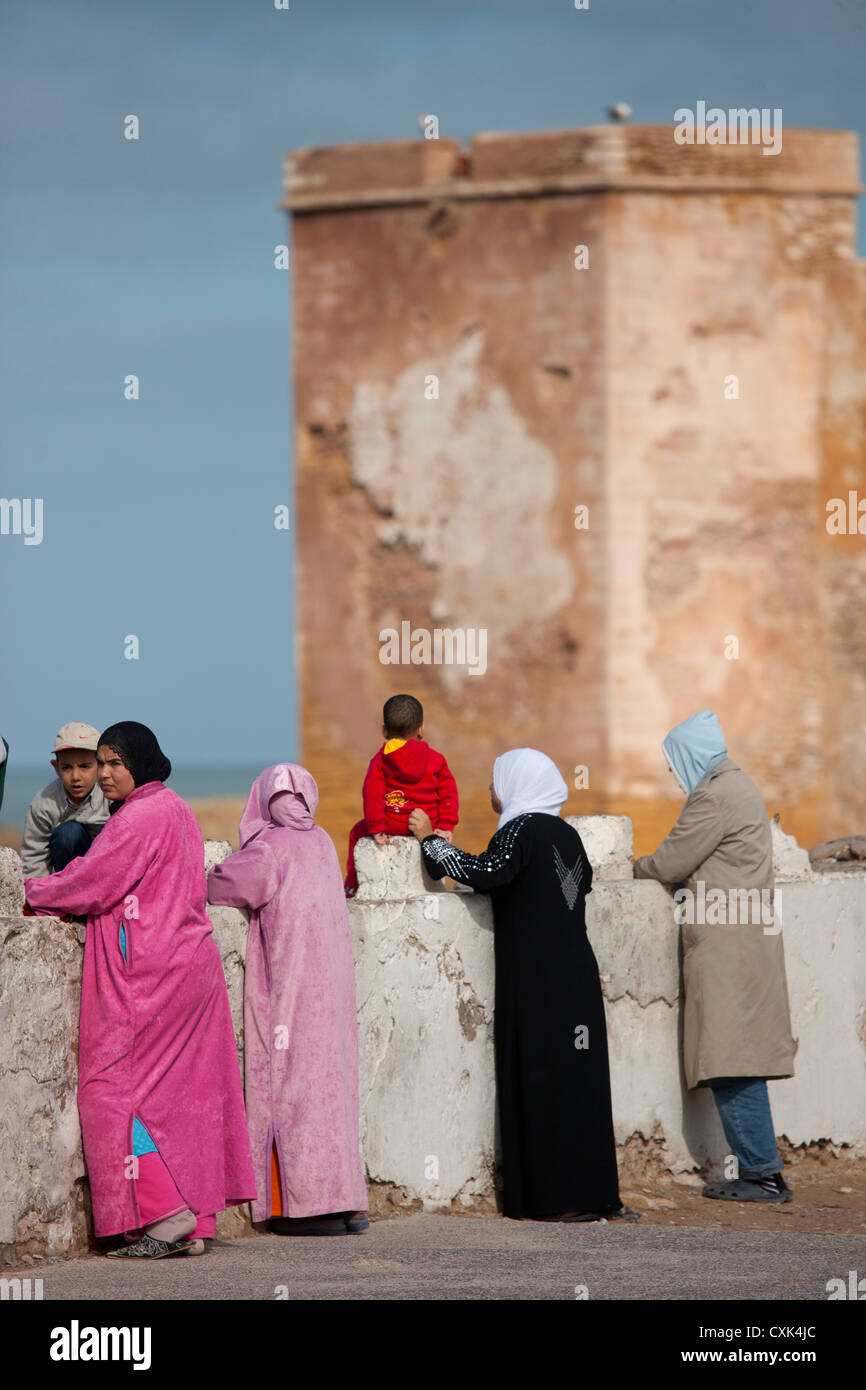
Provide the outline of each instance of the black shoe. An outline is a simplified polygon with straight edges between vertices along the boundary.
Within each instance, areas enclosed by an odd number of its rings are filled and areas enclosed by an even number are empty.
[[[346,1229],[348,1233],[361,1233],[369,1229],[370,1223],[367,1211],[340,1212],[345,1222]]]
[[[702,1195],[713,1199],[764,1204],[778,1204],[787,1203],[793,1200],[793,1191],[778,1172],[768,1178],[757,1180],[737,1178],[726,1182],[707,1184]]]
[[[344,1236],[348,1233],[346,1223],[342,1215],[327,1214],[302,1218],[275,1217],[270,1220],[270,1229],[273,1233],[283,1236]]]

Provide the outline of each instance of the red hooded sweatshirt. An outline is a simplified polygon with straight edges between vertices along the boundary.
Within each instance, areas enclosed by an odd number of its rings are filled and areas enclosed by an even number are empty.
[[[363,785],[363,805],[368,834],[387,833],[397,835],[409,835],[408,820],[410,811],[418,807],[427,813],[435,829],[453,829],[458,819],[458,796],[456,783],[444,757],[423,740],[413,738],[406,741],[390,740],[373,756]]]

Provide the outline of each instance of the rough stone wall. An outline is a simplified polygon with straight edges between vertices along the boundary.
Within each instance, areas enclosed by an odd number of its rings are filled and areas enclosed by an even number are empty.
[[[424,876],[417,844],[407,838],[383,849],[361,841],[358,857],[360,891],[349,907],[356,963],[360,1060],[361,1146],[371,1185],[371,1205],[493,1211],[496,1155],[493,1041],[493,936],[490,903],[483,897],[433,884]],[[51,918],[0,917],[4,959],[0,1007],[0,1261],[73,1253],[87,1246],[87,1193],[74,1094],[82,931]],[[586,916],[606,1001],[615,1130],[621,1157],[640,1146],[675,1174],[719,1162],[727,1149],[711,1097],[705,1090],[685,1091],[679,1051],[680,987],[678,936],[669,895],[657,884],[630,878],[631,824],[625,817],[575,819],[596,872]],[[795,1146],[826,1140],[866,1155],[866,871],[815,873],[804,851],[774,823],[776,891],[782,898],[784,939],[794,1035],[798,1040],[795,1078],[770,1084],[776,1131]],[[247,919],[235,909],[211,910],[240,1044]],[[246,1212],[237,1208],[219,1218],[219,1235],[253,1234]],[[225,856],[227,844],[207,844],[208,864]],[[12,873],[10,894],[16,909],[15,865],[5,856],[0,867]]]
[[[579,760],[599,769],[604,760],[604,539],[600,530],[585,532],[576,546],[574,506],[600,507],[602,481],[601,278],[572,272],[565,282],[576,312],[562,324],[563,275],[553,267],[575,242],[600,242],[597,204],[549,202],[467,203],[443,210],[414,206],[297,220],[293,230],[295,306],[300,667],[304,714],[304,755],[318,776],[321,761],[338,760],[359,797],[363,770],[378,744],[382,704],[389,695],[408,688],[426,704],[429,741],[444,751],[464,793],[489,782],[492,728],[501,747],[557,737],[554,752],[568,766]],[[407,620],[416,628],[486,629],[488,650],[486,674],[474,676],[455,666],[380,664],[378,633]],[[439,400],[425,400],[425,378],[438,376]]]
[[[544,747],[565,772],[587,765],[590,787],[573,793],[568,809],[626,811],[636,819],[639,848],[649,850],[675,817],[659,742],[670,725],[704,704],[718,709],[734,755],[756,778],[768,802],[806,842],[847,832],[866,814],[866,743],[859,737],[866,680],[866,537],[826,535],[826,500],[855,488],[866,499],[866,303],[863,266],[855,260],[854,200],[859,190],[857,137],[845,132],[785,130],[782,153],[766,158],[758,146],[677,146],[671,128],[619,126],[531,135],[480,135],[465,154],[451,141],[422,141],[298,151],[287,160],[286,207],[293,212],[300,662],[305,757],[318,776],[357,788],[378,736],[379,708],[386,695],[408,687],[428,705],[428,736],[446,752],[475,815],[495,752],[518,743]],[[487,628],[488,672],[475,678],[451,666],[380,664],[378,633],[406,618],[416,627]],[[577,245],[589,247],[589,270],[573,268]],[[577,505],[589,507],[589,530],[574,530]],[[726,377],[739,378],[739,399],[725,399]],[[425,379],[439,378],[439,398],[425,399]],[[725,654],[731,636],[739,642],[738,659]]]
[[[824,528],[821,538],[820,563],[817,572],[821,601],[822,657],[826,682],[822,724],[824,789],[822,826],[827,824],[829,837],[864,828],[864,789],[866,785],[866,740],[863,735],[866,684],[866,534],[829,535]],[[823,462],[822,497],[847,499],[851,490],[866,499],[866,278],[866,263],[839,263],[826,279],[821,410],[819,420]]]
[[[86,1245],[88,1198],[76,1100],[78,1024],[82,949],[81,929],[46,917],[29,918],[5,916],[0,919],[3,965],[0,980],[0,1263],[11,1256],[75,1253]]]
[[[493,1172],[495,1145],[482,1068],[492,1086],[492,917],[487,900],[462,892],[445,892],[425,878],[416,846],[408,840],[381,850],[365,840],[357,856],[362,889],[350,908],[358,968],[364,1151],[371,1176],[387,1173],[406,1201],[419,1200],[427,1207],[459,1209],[487,1193],[478,1175]],[[679,935],[669,895],[660,885],[631,878],[632,830],[627,817],[572,818],[596,870],[586,916],[606,1001],[615,1130],[621,1158],[636,1139],[674,1173],[717,1165],[728,1150],[712,1098],[705,1088],[687,1092],[681,1072]],[[795,1078],[769,1084],[777,1132],[798,1146],[826,1139],[866,1154],[866,1015],[862,1002],[866,979],[866,872],[844,876],[812,872],[808,855],[773,822],[776,897],[782,912],[793,1029],[798,1042]],[[382,995],[367,944],[375,934],[377,956],[401,981]],[[406,979],[417,979],[425,1002],[421,1021]],[[467,985],[472,1005],[473,1037],[464,1035]],[[472,1096],[460,1087],[471,1048]],[[431,1087],[437,1055],[448,1055],[448,1067]],[[435,1015],[438,1052],[429,1050],[431,1012]],[[411,1105],[411,1128],[402,1119],[405,1104]]]
[[[853,641],[837,643],[831,668],[827,643],[840,621],[850,638],[862,624],[863,601],[842,618],[839,589],[825,595],[818,580],[824,550],[827,488],[820,424],[825,365],[828,279],[851,263],[854,232],[851,199],[828,197],[783,198],[754,194],[672,199],[666,195],[610,196],[608,215],[608,520],[611,540],[610,667],[610,791],[617,806],[666,775],[657,735],[699,707],[717,710],[735,758],[753,775],[768,803],[799,833],[816,839],[825,824],[808,818],[826,799],[827,753],[840,742],[824,715],[839,699],[827,672],[841,667],[850,681],[864,672]],[[862,793],[851,794],[841,804],[850,816],[866,812]],[[739,377],[739,399],[724,398],[728,375]],[[847,550],[866,555],[866,537],[854,537]],[[738,658],[725,652],[733,637],[739,644]]]

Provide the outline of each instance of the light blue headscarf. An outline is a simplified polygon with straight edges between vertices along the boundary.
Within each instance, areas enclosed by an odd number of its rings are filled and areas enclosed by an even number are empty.
[[[709,710],[703,710],[686,719],[671,730],[663,742],[663,750],[678,782],[688,797],[700,781],[721,761],[727,757],[727,750],[722,729],[715,714]]]

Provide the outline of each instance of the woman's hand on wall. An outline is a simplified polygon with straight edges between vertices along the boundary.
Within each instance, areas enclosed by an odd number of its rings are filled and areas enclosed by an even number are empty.
[[[408,820],[408,827],[411,833],[420,841],[433,832],[432,822],[427,814],[419,808],[414,808],[410,814]]]

